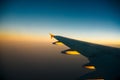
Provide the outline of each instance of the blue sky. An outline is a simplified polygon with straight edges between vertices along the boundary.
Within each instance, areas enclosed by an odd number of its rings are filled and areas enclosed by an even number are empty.
[[[2,25],[1,30],[6,31],[10,31],[17,32],[21,33],[26,34],[43,35],[47,37],[49,32],[57,34],[66,36],[80,39],[84,38],[88,38],[105,39],[111,40],[112,39],[116,40],[120,40],[119,36],[120,36],[120,14],[118,2],[115,0],[7,0],[9,1],[6,0],[5,4],[3,7]]]

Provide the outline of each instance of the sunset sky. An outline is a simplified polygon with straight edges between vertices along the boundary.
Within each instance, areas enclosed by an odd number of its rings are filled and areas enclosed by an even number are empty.
[[[23,39],[42,41],[49,39],[49,33],[66,36],[71,38],[93,42],[103,43],[110,44],[120,44],[120,18],[119,4],[115,1],[110,0],[74,0],[76,1],[68,0],[20,0],[7,0],[3,2],[2,9],[2,20],[0,26],[0,31],[1,37],[10,40],[8,39],[18,40]]]
[[[79,40],[102,44],[111,46],[118,47],[120,48],[120,9],[119,0],[1,0],[0,5],[1,12],[0,13],[0,38],[1,60],[0,74],[1,74],[0,80],[77,80],[83,75],[89,72],[91,72],[87,69],[83,68],[83,65],[88,63],[89,62],[88,58],[80,54],[79,56],[61,54],[61,50],[62,51],[69,49],[69,48],[63,45],[64,46],[60,46],[54,45],[51,43],[55,41],[54,39],[50,39],[49,33],[52,33],[56,35],[59,35]]]

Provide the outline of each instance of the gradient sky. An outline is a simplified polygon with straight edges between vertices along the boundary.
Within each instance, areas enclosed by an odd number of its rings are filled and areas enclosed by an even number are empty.
[[[120,9],[119,0],[3,0],[3,2],[0,2],[0,7],[1,11],[0,15],[1,19],[0,20],[0,47],[2,51],[1,58],[2,65],[3,65],[0,71],[3,71],[3,77],[4,77],[8,80],[12,79],[17,80],[52,80],[73,80],[88,72],[89,71],[82,67],[82,65],[87,63],[88,59],[81,55],[79,56],[70,56],[62,54],[60,52],[70,48],[63,46],[59,46],[53,45],[50,43],[54,41],[50,39],[50,38],[48,34],[51,33],[81,40],[89,41],[99,43],[103,43],[117,45],[120,47]],[[7,42],[6,43],[6,39],[8,41],[14,41],[12,42]],[[34,43],[30,42],[29,44],[29,41],[35,41]],[[15,42],[16,41],[24,41],[22,42]],[[5,42],[2,41],[1,40],[4,40]]]
[[[120,43],[120,18],[119,4],[118,0],[6,0],[3,2],[2,9],[2,23],[0,29],[1,33],[7,33],[27,35],[38,36],[42,37],[40,36],[48,37],[48,33],[51,33],[49,32],[56,34],[66,36],[77,39],[82,40],[95,41],[105,41],[116,43]]]

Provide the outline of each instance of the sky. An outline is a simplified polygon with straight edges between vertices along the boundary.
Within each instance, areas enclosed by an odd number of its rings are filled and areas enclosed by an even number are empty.
[[[120,42],[120,20],[119,1],[117,0],[6,0],[1,3],[2,4],[1,11],[2,11],[1,16],[2,17],[1,20],[0,30],[1,34],[8,34],[9,36],[13,36],[21,35],[26,37],[27,36],[32,36],[35,40],[35,36],[41,40],[43,41],[44,40],[48,39],[49,35],[47,34],[51,33],[77,39],[79,40],[83,40],[87,41],[109,43],[114,44],[119,44]]]

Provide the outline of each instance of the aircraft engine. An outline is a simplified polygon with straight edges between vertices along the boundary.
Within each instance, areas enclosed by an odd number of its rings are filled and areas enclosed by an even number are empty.
[[[63,45],[63,43],[59,41],[55,41],[57,42],[53,42],[52,44],[59,45]]]
[[[61,52],[64,54],[71,55],[80,55],[80,53],[78,51],[69,49]]]

